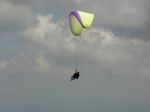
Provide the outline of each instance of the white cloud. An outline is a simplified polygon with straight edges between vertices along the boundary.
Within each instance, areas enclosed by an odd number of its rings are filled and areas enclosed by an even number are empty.
[[[99,72],[105,74],[108,72],[112,74],[123,75],[148,75],[149,71],[150,62],[148,62],[150,54],[148,50],[150,47],[150,43],[136,38],[131,39],[123,38],[118,37],[110,31],[106,29],[98,28],[93,28],[84,31],[81,37],[74,37],[71,33],[67,20],[63,20],[55,22],[52,15],[43,16],[41,15],[37,15],[37,25],[30,28],[25,31],[23,35],[24,39],[24,45],[23,51],[11,58],[16,61],[16,65],[11,69],[7,68],[6,63],[4,58],[1,63],[1,69],[5,69],[9,71],[17,72],[18,68],[20,72],[28,70],[28,72],[32,72],[40,74],[43,73],[47,74],[48,73],[53,73],[56,69],[58,74],[62,70],[66,71],[66,70],[74,68],[74,66],[78,65],[82,68],[91,69],[92,72],[96,74]]]
[[[33,50],[34,53],[36,49],[39,53],[39,48],[40,50],[41,48],[40,53],[44,52],[43,58],[50,64],[52,65],[61,67],[66,66],[68,67],[71,66],[73,67],[74,63],[79,65],[82,66],[86,66],[90,67],[94,65],[95,69],[99,69],[103,72],[105,72],[105,70],[109,71],[109,69],[112,73],[121,74],[135,75],[137,74],[141,75],[148,74],[149,69],[142,69],[148,67],[146,66],[150,66],[150,63],[144,61],[149,59],[150,53],[148,53],[148,48],[150,48],[150,43],[139,39],[131,39],[121,38],[116,36],[110,31],[105,29],[93,28],[83,32],[83,35],[80,37],[73,37],[70,31],[69,26],[66,26],[66,21],[62,21],[54,22],[52,18],[52,16],[38,16],[38,22],[37,26],[26,31],[25,33],[28,39],[33,45],[31,45],[34,51]]]

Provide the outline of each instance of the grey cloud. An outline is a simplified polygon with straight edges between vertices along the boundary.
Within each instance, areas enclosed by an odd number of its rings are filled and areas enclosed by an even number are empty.
[[[28,7],[31,7],[33,12],[47,15],[47,14],[51,13],[54,15],[54,19],[59,20],[63,18],[67,18],[70,11],[75,9],[80,10],[87,11],[91,12],[95,14],[95,23],[94,25],[99,28],[103,28],[103,27],[107,28],[113,32],[117,35],[121,37],[123,36],[127,37],[131,37],[144,39],[149,40],[149,27],[150,22],[149,7],[150,3],[149,0],[122,0],[98,0],[94,1],[86,0],[79,0],[73,1],[65,0],[61,1],[45,0],[42,1],[38,0],[25,1],[21,0],[20,1],[16,0],[7,0],[7,2],[9,2],[20,5],[24,5]]]
[[[0,111],[9,112],[16,112],[23,111],[34,112],[32,111],[41,112],[58,111],[65,112],[75,111],[86,112],[98,112],[102,111],[107,112],[130,112],[137,111],[150,112],[149,83],[150,63],[149,59],[150,55],[149,48],[150,50],[150,42],[141,39],[138,35],[133,33],[138,31],[138,26],[143,26],[148,31],[144,31],[148,37],[148,32],[149,25],[145,26],[145,22],[149,20],[143,20],[143,16],[131,24],[126,24],[127,20],[122,20],[126,23],[116,22],[118,20],[109,20],[110,16],[108,15],[121,8],[123,1],[118,0],[118,4],[114,1],[102,1],[90,1],[78,0],[78,2],[72,1],[67,2],[59,1],[36,1],[37,3],[33,0],[29,1],[17,0],[19,1],[11,0],[7,1],[2,3],[5,4],[3,9],[6,9],[6,4],[8,5],[14,14],[17,22],[13,20],[15,24],[9,26],[9,30],[4,30],[8,35],[1,35],[0,48]],[[90,30],[85,30],[80,38],[75,37],[72,35],[68,25],[68,13],[72,8],[76,8],[95,13],[96,17],[95,22]],[[13,26],[22,24],[22,18],[17,16],[16,12],[21,15],[20,12],[28,12],[24,15],[30,15],[34,16],[32,20],[36,23],[28,25],[20,31],[18,27],[16,32],[9,33],[12,29]],[[126,6],[129,2],[129,8],[134,8],[139,10],[137,11],[142,11],[141,15],[146,15],[147,19],[148,0],[144,6],[140,6],[146,1],[124,1]],[[78,68],[81,73],[80,80],[77,80],[72,83],[70,81],[70,77],[74,71],[75,65],[78,65]],[[103,12],[96,12],[100,10],[104,10],[105,9],[109,14],[101,14]],[[125,32],[127,34],[121,34],[124,32],[124,28],[128,28],[133,30]],[[116,12],[114,15],[118,16],[118,18],[123,18]],[[129,18],[131,22],[133,18],[129,13]],[[10,21],[7,16],[3,13],[6,20]],[[113,3],[118,6],[111,7]],[[50,9],[50,7],[52,4],[54,8]],[[110,9],[106,9],[108,4]],[[69,8],[64,9],[67,7],[69,2]],[[60,6],[60,10],[56,8]],[[118,31],[120,35],[116,35]],[[49,2],[51,5],[48,8]],[[112,26],[116,27],[113,30]],[[136,3],[134,7],[133,3]],[[99,22],[101,19],[102,23]],[[135,34],[131,36],[132,33]]]
[[[14,5],[7,2],[5,2],[1,1],[0,4],[0,29],[1,33],[4,32],[2,33],[7,32],[7,33],[10,32],[15,32],[19,30],[24,29],[31,26],[31,23],[33,26],[34,22],[33,19],[34,15],[27,7],[17,6],[17,7]]]
[[[10,3],[14,4],[18,6],[20,5],[23,6],[30,7],[34,13],[38,13],[45,14],[53,13],[56,17],[57,15],[56,19],[58,19],[58,17],[60,18],[64,17],[62,18],[66,17],[66,13],[69,13],[70,10],[75,9],[76,9],[77,5],[75,1],[63,0],[59,1],[61,0],[41,0],[43,1],[39,0],[25,0],[27,1],[22,0],[4,0],[6,1]],[[3,1],[5,1],[3,0],[1,0]],[[67,15],[68,17],[68,14]]]
[[[150,21],[149,9],[150,1],[146,0],[130,0],[132,1],[126,0],[98,0],[94,2],[88,1],[82,1],[84,2],[80,3],[80,7],[83,9],[91,11],[91,12],[95,13],[96,17],[95,22],[97,27],[103,27],[107,28],[111,30],[115,33],[119,35],[119,36],[124,35],[127,37],[132,37],[144,39],[149,39],[149,33],[148,29]]]

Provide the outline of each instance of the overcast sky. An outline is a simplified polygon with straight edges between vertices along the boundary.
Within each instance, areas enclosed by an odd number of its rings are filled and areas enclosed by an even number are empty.
[[[150,12],[150,0],[0,0],[0,112],[150,112]],[[68,23],[68,13],[73,10],[81,10],[95,14],[95,18],[91,29],[83,31],[81,38],[72,35]],[[70,83],[70,78],[74,71],[76,65],[81,73],[81,78]]]

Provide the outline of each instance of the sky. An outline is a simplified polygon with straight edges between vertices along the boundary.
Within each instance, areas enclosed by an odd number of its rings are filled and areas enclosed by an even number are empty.
[[[150,1],[148,0],[0,0],[0,112],[142,112],[150,112],[150,51],[149,53],[150,45]],[[95,18],[91,28],[83,31],[81,37],[77,37],[73,36],[69,28],[68,19],[69,12],[73,10],[81,10],[95,14]],[[81,74],[80,79],[70,82],[70,78],[74,71],[75,67],[77,67]]]

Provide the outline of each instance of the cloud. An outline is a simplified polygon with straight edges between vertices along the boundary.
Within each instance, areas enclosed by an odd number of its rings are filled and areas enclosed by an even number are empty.
[[[90,12],[94,13],[96,18],[95,21],[97,27],[104,27],[108,28],[116,34],[120,36],[123,35],[130,38],[132,37],[144,39],[149,39],[149,35],[150,35],[147,29],[148,29],[150,21],[149,11],[149,7],[148,6],[150,3],[148,0],[131,0],[133,1],[125,0],[98,0],[94,1],[86,0],[87,1],[82,1],[79,5],[79,7],[83,10],[92,11]]]
[[[149,59],[150,55],[149,51],[150,47],[150,42],[140,37],[137,32],[145,29],[149,37],[148,30],[149,24],[145,24],[149,21],[148,14],[148,2],[144,1],[105,1],[100,0],[94,1],[85,0],[79,1],[44,1],[37,1],[33,0],[29,1],[17,0],[9,0],[5,1],[1,1],[0,13],[1,12],[0,20],[3,26],[0,30],[2,33],[0,37],[0,88],[1,92],[0,97],[0,107],[1,111],[40,111],[40,109],[46,111],[87,111],[119,111],[149,110],[149,83],[150,63]],[[73,9],[79,9],[95,13],[96,15],[95,21],[91,29],[84,30],[81,37],[77,37],[73,36],[69,28],[68,21],[68,13]],[[70,77],[74,71],[76,65],[81,73],[80,79],[70,84]],[[126,28],[131,31],[127,31],[126,34],[122,34]],[[7,8],[12,14],[6,13],[5,12]],[[128,16],[126,20],[120,20],[121,18]],[[134,17],[141,17],[134,21]],[[129,25],[128,21],[134,22]],[[142,13],[137,14],[138,11]],[[118,31],[120,35],[116,34]],[[117,17],[119,18],[117,23]]]
[[[0,32],[2,33],[6,32],[7,33],[11,32],[15,32],[19,30],[19,31],[24,29],[28,27],[30,27],[30,25],[34,23],[33,19],[33,15],[35,15],[26,7],[22,6],[18,6],[16,7],[15,5],[11,4],[8,2],[0,1],[0,16],[1,14],[0,19]]]
[[[149,6],[150,2],[147,0],[131,0],[133,1],[125,0],[97,0],[93,1],[89,0],[78,0],[74,1],[62,0],[63,1],[55,0],[56,1],[50,0],[41,0],[43,1],[37,0],[30,0],[25,1],[21,0],[5,0],[9,3],[14,4],[18,6],[23,6],[27,7],[32,10],[33,13],[37,13],[43,15],[43,14],[47,15],[51,12],[54,16],[55,21],[56,20],[60,20],[66,18],[67,18],[68,14],[71,10],[81,10],[93,13],[95,14],[95,18],[94,25],[98,28],[103,28],[103,27],[107,28],[118,36],[122,37],[122,34],[124,37],[131,38],[138,38],[146,40],[149,40],[149,31],[150,23]],[[60,8],[58,10],[57,6],[58,7]]]
[[[104,28],[92,28],[88,30],[84,31],[81,37],[75,37],[71,34],[68,23],[66,19],[58,21],[54,21],[53,16],[49,15],[44,16],[42,15],[37,15],[37,24],[25,30],[21,37],[23,43],[22,45],[16,43],[16,47],[20,45],[20,50],[16,54],[6,58],[3,56],[1,63],[1,68],[7,71],[11,70],[7,65],[7,59],[11,59],[16,63],[13,68],[16,73],[18,69],[25,71],[30,68],[31,72],[33,71],[39,73],[45,72],[45,74],[49,72],[57,69],[59,74],[61,70],[67,70],[74,67],[74,66],[78,65],[82,68],[89,68],[93,69],[92,72],[96,71],[104,74],[108,73],[120,75],[148,75],[149,71],[150,62],[149,61],[149,55],[148,50],[150,46],[149,41],[140,40],[140,39],[131,37],[130,39],[125,38],[121,38],[117,36],[109,30]],[[16,52],[15,49],[13,54]]]
[[[110,31],[105,29],[95,28],[90,29],[86,31],[84,31],[81,37],[74,37],[71,33],[68,25],[66,20],[59,21],[55,22],[52,15],[44,16],[38,14],[37,19],[38,22],[36,26],[26,30],[24,33],[24,37],[26,44],[25,48],[26,50],[18,54],[21,61],[18,62],[24,65],[24,69],[32,66],[36,67],[41,70],[41,73],[47,69],[49,71],[53,69],[62,69],[66,70],[72,68],[78,64],[81,68],[87,67],[93,69],[92,72],[97,71],[105,74],[108,73],[122,75],[148,75],[149,71],[148,67],[150,66],[150,62],[148,61],[150,54],[147,52],[150,47],[150,43],[139,39],[133,38],[129,39],[123,38],[118,37]]]

